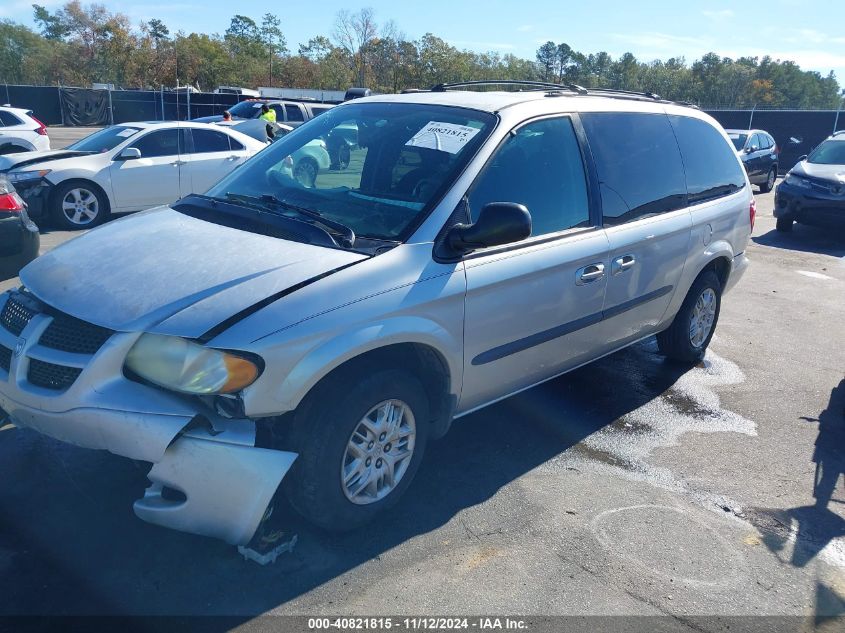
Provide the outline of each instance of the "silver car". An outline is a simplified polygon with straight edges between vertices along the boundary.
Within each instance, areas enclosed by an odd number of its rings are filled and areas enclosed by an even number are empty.
[[[249,542],[278,488],[301,514],[324,528],[343,530],[359,526],[390,506],[409,488],[430,440],[443,436],[457,418],[655,334],[664,354],[688,364],[701,358],[715,330],[722,295],[735,284],[748,264],[744,253],[754,220],[754,202],[746,175],[724,131],[705,113],[647,95],[543,85],[524,92],[480,92],[453,84],[415,94],[371,96],[334,108],[272,144],[203,195],[191,195],[171,205],[109,223],[42,256],[21,272],[23,287],[0,296],[0,405],[14,423],[68,442],[152,463],[146,494],[133,505],[136,515],[146,521],[239,544]],[[298,151],[338,128],[358,131],[345,170],[322,168],[307,187],[283,168]]]

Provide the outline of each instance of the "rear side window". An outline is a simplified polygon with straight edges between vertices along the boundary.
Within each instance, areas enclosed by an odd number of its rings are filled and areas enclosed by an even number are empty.
[[[686,191],[683,166],[677,142],[667,116],[663,114],[617,113],[590,113],[581,115],[593,155],[600,184],[604,225],[616,225],[686,207]]]
[[[2,126],[14,126],[22,124],[21,120],[11,113],[6,111],[0,111],[0,123],[2,123]]]
[[[229,139],[228,135],[211,130],[197,129],[192,129],[194,149],[194,153],[202,153],[225,152],[230,151]]]
[[[305,121],[301,110],[298,106],[287,104],[286,103],[285,108],[287,115],[287,121]]]
[[[516,129],[500,147],[476,182],[469,196],[469,203],[472,219],[476,221],[482,208],[490,202],[510,202],[524,204],[531,215],[533,236],[589,225],[589,209],[584,164],[570,118],[554,118],[532,122]]]
[[[679,144],[685,169],[689,203],[693,204],[732,193],[745,186],[745,178],[743,169],[738,162],[731,146],[714,127],[706,122],[696,118],[673,115],[669,117]]]

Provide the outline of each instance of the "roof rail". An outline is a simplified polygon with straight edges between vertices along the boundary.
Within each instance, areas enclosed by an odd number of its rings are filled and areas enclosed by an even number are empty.
[[[603,93],[614,94],[624,96],[644,98],[657,101],[666,101],[662,96],[652,92],[642,92],[619,89],[603,88],[597,88],[593,89],[590,89],[591,93]]]
[[[571,83],[561,84],[546,82],[519,80],[476,80],[470,81],[446,83],[441,83],[431,87],[429,91],[436,92],[443,92],[458,88],[491,85],[507,85],[520,86],[534,90],[552,91],[567,90],[581,94],[588,94],[587,88]]]

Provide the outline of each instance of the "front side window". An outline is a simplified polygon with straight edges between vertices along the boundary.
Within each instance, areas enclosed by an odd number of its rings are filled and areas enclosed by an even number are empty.
[[[845,165],[845,142],[838,140],[826,140],[810,153],[807,162],[817,164]]]
[[[511,202],[525,205],[532,218],[532,236],[543,235],[589,224],[589,208],[584,167],[579,146],[570,118],[555,118],[531,122],[515,130],[498,149],[474,185],[469,195],[469,206],[472,219],[476,220],[482,208],[490,202]]]
[[[683,166],[677,142],[668,118],[665,114],[625,113],[589,113],[581,116],[595,161],[600,184],[604,225],[615,225],[682,208],[686,205],[686,190]]]
[[[298,106],[286,104],[285,109],[288,121],[305,121],[301,110]]]
[[[137,148],[141,153],[142,158],[149,158],[167,156],[174,156],[180,154],[183,150],[179,146],[179,131],[176,129],[168,129],[164,130],[160,130],[149,133],[139,138],[128,147]]]
[[[88,136],[67,147],[68,150],[98,153],[109,151],[136,135],[141,130],[138,128],[123,126],[113,126],[103,129]]]
[[[680,148],[685,172],[689,203],[693,204],[725,195],[729,195],[745,186],[745,178],[743,170],[730,146],[716,129],[705,121],[696,118],[673,115],[669,117]]]
[[[381,240],[404,241],[445,193],[492,130],[497,120],[492,114],[455,107],[391,103],[347,104],[333,109],[278,140],[238,170],[234,171],[209,192],[210,196],[234,200],[275,198],[281,213],[297,217],[305,212],[321,214],[324,218],[351,227],[356,235]]]

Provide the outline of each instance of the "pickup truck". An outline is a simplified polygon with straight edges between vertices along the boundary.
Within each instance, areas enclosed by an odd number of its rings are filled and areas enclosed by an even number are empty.
[[[266,104],[276,112],[277,123],[283,123],[292,127],[296,127],[334,107],[332,104],[263,99],[251,99],[240,102],[229,109],[233,120],[246,120],[258,118],[261,113],[261,107]],[[223,121],[222,114],[192,119],[197,122],[214,123]]]

